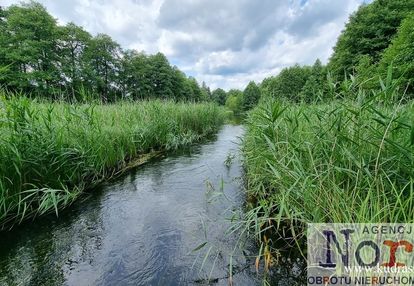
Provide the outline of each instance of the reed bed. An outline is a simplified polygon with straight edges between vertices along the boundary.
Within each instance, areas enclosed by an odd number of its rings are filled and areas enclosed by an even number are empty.
[[[262,102],[247,118],[247,131],[243,147],[247,189],[250,200],[250,207],[242,222],[245,227],[268,245],[270,237],[275,238],[277,233],[284,235],[289,234],[296,238],[303,236],[306,223],[313,223],[357,222],[361,223],[378,222],[401,222],[412,223],[414,219],[414,102],[392,101],[381,100],[384,93],[371,96],[360,96],[355,99],[330,100],[330,102],[314,104],[297,104],[273,100]]]
[[[136,103],[123,102],[110,105],[90,104],[77,104],[40,102],[21,97],[7,95],[2,93],[0,100],[0,225],[11,225],[24,219],[53,211],[57,214],[59,209],[72,203],[83,191],[112,176],[127,166],[128,163],[144,154],[161,150],[171,150],[190,144],[214,133],[224,121],[225,111],[214,104],[189,104],[160,101],[148,101]]]

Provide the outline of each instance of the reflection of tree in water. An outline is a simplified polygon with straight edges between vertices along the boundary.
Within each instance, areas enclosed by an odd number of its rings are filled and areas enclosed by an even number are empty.
[[[100,249],[103,231],[100,208],[95,202],[92,207],[90,204],[87,210],[80,211],[65,212],[57,219],[50,217],[37,220],[35,224],[25,224],[9,233],[1,242],[0,263],[0,285],[61,285],[65,280],[65,274],[75,268],[78,263],[92,261],[95,253]],[[100,199],[94,198],[98,204]]]

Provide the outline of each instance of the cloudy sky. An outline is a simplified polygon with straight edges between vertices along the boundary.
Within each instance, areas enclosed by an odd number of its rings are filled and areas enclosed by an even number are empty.
[[[82,26],[92,34],[107,33],[125,48],[131,48],[148,53],[163,52],[169,59],[172,64],[176,65],[188,75],[196,77],[200,82],[204,81],[213,88],[242,88],[251,80],[260,81],[267,76],[277,74],[282,68],[296,63],[303,64],[312,64],[318,57],[325,63],[329,57],[338,36],[349,16],[365,0],[187,0],[39,0],[61,24],[71,21]],[[16,4],[22,1],[2,0],[2,5]]]

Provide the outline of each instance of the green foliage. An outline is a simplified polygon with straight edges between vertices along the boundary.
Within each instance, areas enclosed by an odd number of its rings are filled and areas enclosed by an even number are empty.
[[[380,80],[377,69],[377,65],[373,62],[373,60],[370,56],[366,55],[362,55],[364,56],[361,56],[357,66],[355,68],[355,72],[357,79],[359,85],[363,88],[367,90],[374,89],[378,86],[379,78]]]
[[[107,35],[103,34],[99,34],[90,40],[89,44],[85,50],[83,57],[84,62],[86,66],[86,73],[88,77],[89,83],[94,89],[96,93],[101,95],[104,102],[110,101],[114,101],[116,90],[112,83],[117,83],[117,76],[120,66],[119,58],[121,53],[120,46]]]
[[[21,90],[34,91],[39,94],[43,95],[52,92],[54,88],[59,81],[59,72],[57,68],[58,52],[57,45],[58,33],[55,19],[49,15],[45,8],[41,5],[35,2],[31,2],[20,6],[12,5],[5,12],[5,21],[1,24],[2,28],[0,40],[0,54],[4,55],[2,65],[9,65],[10,69],[7,84],[9,87]]]
[[[326,68],[322,65],[321,60],[317,59],[311,69],[309,76],[305,84],[301,90],[299,96],[303,101],[310,102],[319,99],[319,100],[325,97],[327,91],[326,82],[327,73],[326,72]]]
[[[296,65],[282,70],[279,75],[265,79],[260,86],[266,98],[273,98],[288,99],[295,102],[302,101],[311,102],[328,98],[344,98],[351,97],[361,88],[365,90],[367,94],[372,95],[372,89],[382,93],[385,79],[389,78],[389,67],[395,61],[391,75],[406,87],[414,78],[413,64],[413,38],[412,34],[413,18],[411,13],[414,9],[414,0],[375,0],[370,4],[362,4],[357,12],[351,15],[345,29],[340,36],[328,65],[324,67],[319,60],[311,67]],[[414,89],[409,87],[408,92],[412,94]],[[402,27],[398,29],[403,21]]]
[[[123,53],[121,61],[120,81],[121,86],[124,97],[135,100],[153,97],[154,91],[154,86],[152,85],[149,71],[151,66],[150,58],[143,53],[139,53],[133,50],[128,50]],[[181,72],[177,70],[176,72],[181,76]]]
[[[282,70],[276,77],[272,77],[264,80],[263,84],[263,88],[267,91],[268,95],[274,98],[285,98],[294,101],[300,101],[300,93],[305,85],[311,74],[311,68],[307,66],[302,67],[298,65],[294,65],[296,66],[289,67]]]
[[[239,90],[233,89],[231,89],[227,94],[227,99],[225,105],[228,109],[232,111],[234,115],[239,116],[243,111],[243,105],[242,107],[243,99],[243,92]]]
[[[0,94],[0,132],[2,136],[0,143],[0,224],[34,215],[39,215],[69,205],[84,189],[111,177],[129,166],[130,162],[143,154],[157,150],[168,150],[192,143],[215,132],[224,120],[225,110],[214,104],[186,104],[161,101],[143,101],[139,103],[121,102],[110,105],[101,105],[57,103],[41,103],[22,97],[18,97]]]
[[[215,90],[214,90],[212,94],[212,98],[214,101],[220,105],[225,105],[227,97],[227,95],[226,93],[223,89],[219,88]]]
[[[201,89],[202,97],[202,101],[208,101],[212,100],[212,94],[209,87],[208,87],[204,81],[202,83]]]
[[[133,51],[125,51],[121,49],[120,45],[103,33],[93,37],[81,27],[71,23],[64,26],[58,26],[55,19],[50,15],[42,5],[36,2],[31,2],[27,4],[13,5],[8,8],[0,10],[0,66],[9,66],[8,72],[0,77],[0,84],[9,90],[21,92],[53,99],[64,99],[75,102],[85,100],[85,91],[89,98],[94,97],[104,102],[113,102],[120,98],[139,99],[155,98],[194,101],[211,100],[210,90],[204,85],[201,89],[195,78],[189,78],[175,67],[171,66],[166,57],[161,52],[154,55],[147,55]]]
[[[159,98],[172,98],[174,95],[172,76],[173,71],[166,57],[161,53],[157,53],[149,58],[150,63],[149,77],[151,86],[154,87],[154,97]]]
[[[410,12],[414,10],[414,0],[375,0],[370,4],[361,6],[356,13],[351,16],[343,32],[340,36],[338,40],[328,66],[330,70],[339,80],[344,80],[344,73],[352,74],[354,70],[363,56],[369,56],[375,64],[380,60],[382,52],[388,47],[396,33],[401,22]]]
[[[189,98],[194,101],[201,101],[205,95],[203,95],[202,91],[196,79],[192,77],[188,77],[190,78],[187,80],[191,89],[192,93]]]
[[[413,85],[414,73],[414,14],[412,14],[404,20],[396,36],[391,44],[385,51],[379,65],[379,73],[384,79],[386,76],[388,67],[392,66],[393,70],[393,77],[399,80],[403,88],[409,86],[408,93],[413,95],[414,91]]]
[[[256,106],[259,101],[261,94],[260,88],[256,85],[256,83],[252,81],[251,80],[243,92],[242,105],[243,110],[246,111],[251,109],[255,106]]]
[[[79,96],[78,92],[80,91],[82,85],[86,85],[88,78],[86,75],[88,71],[88,68],[83,58],[84,52],[88,49],[92,39],[91,35],[80,27],[72,23],[68,23],[65,27],[59,27],[59,35],[58,46],[60,53],[61,75],[63,84],[68,90],[68,96],[70,96],[74,99],[79,100]],[[91,86],[89,86],[90,90]]]

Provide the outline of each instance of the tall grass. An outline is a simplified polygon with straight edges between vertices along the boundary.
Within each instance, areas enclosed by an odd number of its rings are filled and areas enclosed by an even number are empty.
[[[296,104],[272,100],[261,103],[250,115],[247,122],[247,132],[243,147],[246,171],[247,191],[251,199],[250,208],[245,217],[244,223],[263,241],[277,233],[287,232],[296,238],[303,234],[304,225],[310,222],[414,222],[414,102],[383,100],[388,97],[385,90],[368,97],[362,93],[354,100],[333,100],[327,103],[311,104]]]
[[[31,216],[42,214],[54,210],[57,214],[59,208],[68,205],[85,189],[125,168],[129,162],[143,154],[156,150],[171,150],[196,141],[216,131],[224,119],[224,113],[222,109],[212,104],[186,104],[157,101],[134,103],[127,102],[110,105],[98,105],[36,102],[23,97],[7,97],[2,93],[0,102],[0,224],[5,224]]]

